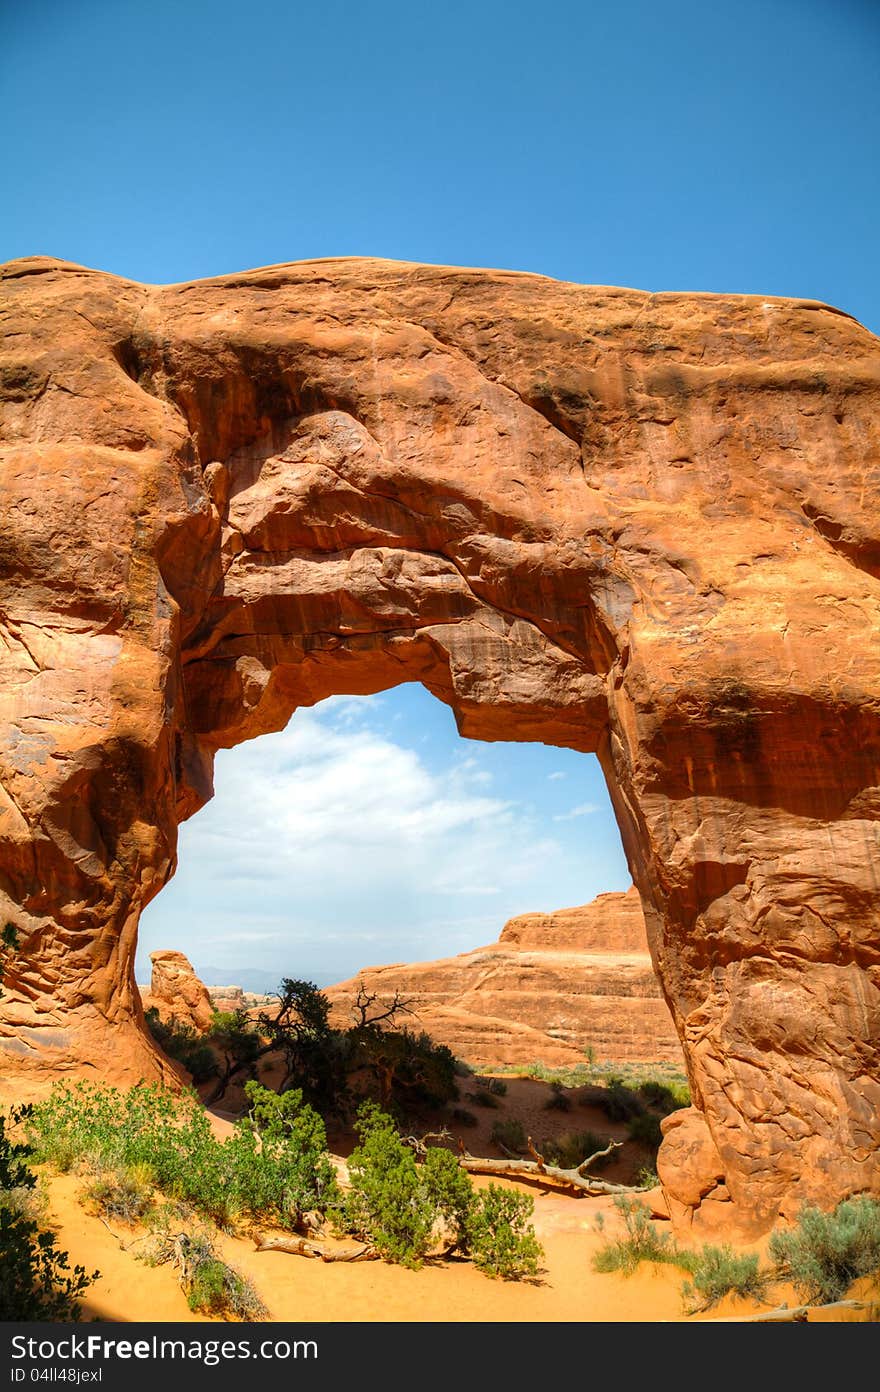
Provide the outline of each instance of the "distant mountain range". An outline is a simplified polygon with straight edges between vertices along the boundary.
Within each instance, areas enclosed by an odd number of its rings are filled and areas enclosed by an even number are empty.
[[[221,986],[240,986],[244,991],[260,994],[267,994],[278,990],[283,973],[248,967],[220,967],[206,966],[202,969],[196,968],[197,974],[206,986],[210,988]],[[340,978],[330,973],[304,973],[304,977],[319,987],[335,984]]]

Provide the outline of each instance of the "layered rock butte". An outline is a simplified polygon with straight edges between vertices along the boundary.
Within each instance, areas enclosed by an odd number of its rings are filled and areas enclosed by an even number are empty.
[[[331,1021],[341,1026],[352,1024],[352,1008],[360,989],[376,997],[376,1010],[399,997],[411,1013],[399,1015],[397,1024],[425,1031],[469,1064],[485,1067],[542,1063],[551,1066],[583,1065],[587,1048],[593,1050],[597,1061],[632,1062],[681,1061],[681,1047],[652,965],[638,890],[625,893],[604,893],[589,904],[545,914],[531,913],[509,919],[496,943],[449,959],[368,968],[323,992],[332,1001]]]
[[[0,912],[21,931],[2,999],[3,1069],[21,1093],[63,1073],[159,1077],[165,1067],[145,1033],[132,970],[139,913],[174,873],[178,824],[209,799],[214,751],[284,725],[294,710],[333,693],[368,693],[416,679],[453,708],[462,734],[479,739],[538,740],[598,754],[606,773],[631,871],[643,899],[652,957],[684,1049],[696,1107],[687,1125],[703,1137],[734,1203],[758,1225],[808,1199],[829,1205],[846,1193],[880,1190],[880,874],[880,343],[846,314],[806,300],[589,288],[528,275],[350,259],[291,264],[186,285],[148,287],[43,257],[2,268],[2,721],[0,725]]]

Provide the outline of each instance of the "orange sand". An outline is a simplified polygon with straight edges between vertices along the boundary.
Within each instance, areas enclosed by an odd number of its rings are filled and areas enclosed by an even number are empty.
[[[579,1198],[533,1185],[499,1181],[535,1198],[534,1227],[545,1252],[544,1270],[538,1283],[508,1282],[487,1277],[465,1261],[428,1264],[416,1273],[382,1262],[328,1264],[280,1252],[256,1252],[253,1238],[219,1236],[219,1245],[226,1260],[251,1279],[274,1321],[664,1322],[685,1320],[680,1292],[685,1273],[671,1266],[642,1264],[631,1277],[593,1272],[591,1258],[601,1244],[623,1230],[611,1198]],[[212,1321],[191,1312],[171,1267],[152,1268],[136,1258],[147,1242],[144,1228],[128,1229],[84,1212],[78,1199],[85,1178],[44,1172],[52,1219],[61,1246],[75,1263],[102,1273],[83,1301],[83,1318],[117,1321]],[[611,1123],[594,1108],[574,1103],[570,1113],[548,1112],[544,1105],[550,1092],[546,1084],[526,1079],[508,1079],[508,1093],[497,1110],[473,1108],[479,1125],[459,1133],[473,1154],[500,1154],[488,1139],[494,1121],[516,1115],[536,1140],[568,1129],[625,1135],[625,1127]],[[628,1181],[641,1161],[636,1147],[627,1146],[603,1177]],[[763,1307],[729,1298],[704,1318],[740,1316]],[[231,1132],[234,1116],[215,1109],[210,1115],[214,1132],[221,1138]],[[780,1283],[772,1292],[772,1303],[799,1303],[793,1292]],[[719,1234],[712,1240],[744,1247],[733,1235]],[[864,1319],[864,1314],[835,1312],[834,1320]],[[348,1151],[352,1137],[331,1138]],[[605,1231],[598,1233],[594,1221],[601,1212]],[[483,1177],[473,1177],[478,1187],[491,1182]]]

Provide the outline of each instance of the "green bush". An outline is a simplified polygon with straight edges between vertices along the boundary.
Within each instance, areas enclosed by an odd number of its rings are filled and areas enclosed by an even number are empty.
[[[493,1095],[501,1097],[506,1096],[508,1090],[506,1082],[498,1077],[492,1076],[485,1079],[485,1085],[488,1091]]]
[[[302,1213],[311,1210],[324,1212],[336,1197],[335,1171],[327,1151],[326,1131],[322,1117],[304,1102],[302,1093],[298,1088],[279,1095],[250,1080],[244,1088],[251,1112],[237,1124],[229,1145],[234,1163],[231,1180],[237,1200],[248,1213],[280,1217],[294,1227]]]
[[[662,1133],[660,1125],[660,1118],[652,1112],[645,1112],[635,1116],[627,1124],[627,1134],[630,1139],[640,1144],[650,1151],[652,1157],[656,1157],[662,1140]]]
[[[841,1201],[831,1214],[811,1206],[802,1207],[795,1230],[772,1233],[768,1249],[779,1276],[789,1279],[802,1299],[809,1304],[827,1304],[843,1298],[854,1281],[861,1277],[880,1275],[880,1201],[865,1195]]]
[[[534,1212],[534,1202],[531,1196],[491,1184],[487,1188],[474,1193],[466,1225],[467,1244],[476,1266],[490,1276],[499,1276],[505,1279],[521,1279],[537,1276],[542,1252],[529,1219]]]
[[[450,1249],[468,1250],[468,1227],[474,1196],[473,1185],[467,1172],[461,1168],[454,1154],[443,1147],[432,1147],[428,1151],[420,1173],[428,1204],[433,1211],[435,1224],[439,1221]]]
[[[646,1261],[684,1265],[686,1260],[667,1232],[660,1232],[652,1222],[648,1208],[638,1201],[623,1195],[614,1198],[614,1204],[624,1221],[626,1237],[605,1243],[593,1257],[593,1266],[596,1271],[606,1273],[619,1271],[627,1275],[632,1274],[641,1262]]]
[[[156,1007],[150,1007],[145,1013],[145,1019],[152,1036],[168,1056],[183,1064],[196,1083],[204,1082],[218,1073],[218,1063],[213,1050],[207,1042],[199,1036],[191,1026],[181,1024],[173,1019],[166,1023],[161,1018]]]
[[[324,1209],[334,1196],[335,1182],[321,1118],[303,1103],[297,1091],[279,1097],[253,1081],[246,1086],[252,1113],[235,1124],[232,1135],[222,1142],[213,1135],[208,1116],[193,1092],[176,1096],[155,1085],[139,1084],[127,1093],[86,1084],[56,1087],[48,1099],[33,1108],[27,1131],[37,1157],[63,1169],[85,1163],[101,1172],[139,1168],[163,1194],[182,1201],[226,1228],[244,1214],[270,1218],[285,1226],[293,1226],[302,1207]]]
[[[682,1285],[682,1294],[687,1314],[701,1313],[715,1306],[728,1294],[760,1301],[765,1298],[771,1275],[759,1269],[759,1257],[755,1254],[735,1254],[729,1245],[713,1246],[705,1243],[699,1252],[679,1255],[680,1264],[686,1263],[692,1279]]]
[[[0,1208],[0,1321],[76,1321],[81,1313],[79,1299],[100,1273],[95,1270],[90,1277],[83,1266],[77,1265],[71,1270],[68,1254],[58,1248],[54,1235],[49,1230],[41,1230],[37,1223],[6,1208]]]
[[[81,1264],[71,1268],[68,1254],[60,1249],[52,1232],[42,1227],[33,1215],[31,1197],[36,1192],[36,1178],[27,1165],[28,1146],[10,1140],[6,1132],[7,1118],[0,1115],[0,1277],[0,1321],[74,1321],[80,1318],[79,1298],[100,1273],[87,1274]],[[13,1120],[22,1119],[28,1108],[13,1114]]]
[[[467,1100],[484,1109],[496,1109],[500,1106],[495,1095],[485,1090],[478,1091],[467,1093]]]
[[[451,1118],[456,1121],[462,1126],[472,1128],[478,1126],[478,1119],[472,1112],[465,1108],[457,1107],[451,1111]]]
[[[616,1076],[609,1076],[605,1085],[604,1094],[598,1099],[598,1104],[610,1120],[618,1122],[626,1122],[644,1113],[645,1108],[637,1093],[625,1085],[621,1078]]]
[[[351,1188],[343,1197],[340,1208],[343,1226],[372,1245],[384,1259],[415,1269],[420,1266],[430,1245],[435,1213],[426,1196],[412,1150],[402,1140],[391,1118],[370,1101],[360,1107],[356,1124],[359,1144],[351,1153],[348,1164]]]
[[[544,1105],[546,1109],[564,1111],[568,1112],[571,1108],[571,1101],[562,1082],[555,1081],[550,1084],[551,1090],[551,1096],[547,1100]]]
[[[487,1191],[475,1191],[469,1176],[451,1152],[440,1146],[428,1149],[423,1165],[417,1165],[412,1149],[401,1140],[391,1118],[369,1101],[358,1112],[357,1130],[361,1142],[349,1158],[351,1189],[342,1195],[337,1208],[337,1224],[372,1245],[383,1257],[414,1269],[420,1266],[434,1244],[444,1238],[448,1252],[457,1249],[471,1256],[479,1269],[511,1279],[534,1274],[542,1252],[527,1221],[534,1209],[531,1197],[489,1186]]]
[[[491,1141],[501,1148],[511,1152],[522,1154],[527,1150],[527,1135],[522,1122],[516,1118],[500,1119],[494,1123],[491,1133]]]
[[[665,1082],[649,1078],[640,1084],[637,1090],[643,1101],[660,1113],[662,1117],[690,1104],[690,1094],[686,1084]]]

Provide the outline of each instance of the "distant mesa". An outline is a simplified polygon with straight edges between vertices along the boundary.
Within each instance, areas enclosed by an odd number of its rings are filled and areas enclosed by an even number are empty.
[[[398,1024],[426,1032],[468,1063],[479,1067],[527,1065],[538,1061],[552,1067],[582,1064],[589,1049],[600,1062],[682,1062],[681,1048],[651,962],[640,898],[634,886],[627,891],[602,894],[587,905],[514,917],[505,924],[498,942],[449,959],[365,968],[351,979],[324,989],[331,1002],[331,1023],[342,1028],[352,1023],[352,1007],[360,988],[375,994],[377,1009],[398,995],[407,1002],[409,1013],[399,1015]],[[144,1007],[155,1006],[163,1020],[174,1019],[202,1033],[209,1027],[213,1011],[253,1010],[268,1003],[270,995],[244,991],[240,985],[205,986],[181,952],[165,951],[152,953],[153,973],[149,991],[142,991]]]
[[[553,1067],[582,1063],[589,1048],[599,1061],[682,1061],[681,1048],[651,962],[641,901],[634,886],[625,893],[604,893],[586,905],[545,914],[531,913],[513,918],[504,926],[498,942],[455,957],[428,962],[365,968],[353,978],[325,990],[332,1003],[331,1021],[337,1025],[351,1024],[351,1009],[360,987],[377,996],[377,1004],[392,1001],[396,993],[409,1004],[412,1015],[400,1015],[400,1022],[425,1031],[467,1062],[477,1066],[517,1066],[539,1061]]]

